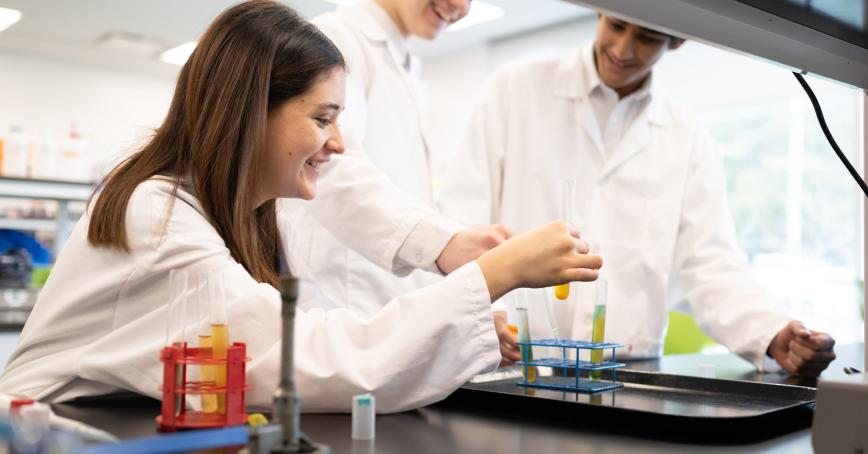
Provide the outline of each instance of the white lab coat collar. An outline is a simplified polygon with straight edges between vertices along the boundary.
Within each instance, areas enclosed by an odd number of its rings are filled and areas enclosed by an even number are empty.
[[[360,0],[354,5],[338,7],[338,13],[352,15],[353,20],[357,22],[363,34],[372,41],[385,44],[389,50],[395,62],[399,68],[404,68],[404,61],[409,55],[410,63],[409,73],[415,76],[421,72],[421,64],[420,59],[410,52],[408,41],[401,33],[399,29],[387,12],[373,0]]]
[[[560,62],[554,78],[553,94],[556,96],[579,101],[586,101],[593,89],[602,84],[595,66],[593,56],[593,42],[566,55]],[[650,77],[636,93],[630,95],[638,97],[650,96],[650,101],[647,107],[647,121],[652,124],[663,126],[667,126],[672,122],[661,98],[653,84],[653,77]]]

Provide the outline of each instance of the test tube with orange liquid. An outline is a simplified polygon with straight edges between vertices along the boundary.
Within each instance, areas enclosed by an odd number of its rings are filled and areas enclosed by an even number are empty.
[[[562,191],[562,201],[560,213],[560,220],[564,221],[571,224],[576,225],[575,206],[575,200],[576,180],[564,180]],[[554,286],[554,294],[557,299],[562,301],[569,298],[570,290],[570,284],[566,283]]]

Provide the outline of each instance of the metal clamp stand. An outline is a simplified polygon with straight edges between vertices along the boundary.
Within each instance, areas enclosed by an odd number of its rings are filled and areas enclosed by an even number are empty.
[[[274,394],[272,419],[273,423],[263,427],[251,428],[249,449],[249,453],[307,453],[330,454],[330,447],[312,442],[300,429],[300,401],[296,393],[293,378],[293,347],[295,312],[298,295],[298,282],[296,278],[289,276],[280,277],[280,291],[282,302],[282,333],[280,381]]]

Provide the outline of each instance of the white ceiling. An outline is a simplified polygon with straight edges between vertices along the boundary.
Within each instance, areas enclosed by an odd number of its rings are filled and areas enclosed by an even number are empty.
[[[213,18],[238,0],[0,0],[0,6],[20,10],[23,14],[22,20],[0,33],[0,49],[14,52],[102,65],[156,74],[175,74],[178,68],[158,61],[157,56],[161,51],[184,42],[195,40]],[[414,49],[425,58],[462,48],[570,20],[590,13],[587,10],[559,0],[485,0],[503,8],[506,14],[497,20],[465,29],[446,33],[434,43],[414,42]],[[130,50],[100,48],[96,44],[100,37],[112,32],[129,33],[146,37],[154,43],[154,49],[138,55]],[[320,0],[283,0],[307,18],[335,9],[335,5]]]

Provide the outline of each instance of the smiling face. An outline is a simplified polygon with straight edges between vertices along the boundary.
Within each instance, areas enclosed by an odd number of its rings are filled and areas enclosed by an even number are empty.
[[[622,98],[637,90],[651,72],[653,66],[667,50],[679,48],[683,40],[608,16],[601,15],[594,47],[594,53],[596,65],[600,79],[607,85],[617,91]]]
[[[316,196],[316,184],[320,171],[320,167],[328,162],[332,154],[344,152],[344,143],[336,121],[344,105],[346,72],[342,69],[336,69],[324,76],[305,93],[287,101],[269,113],[266,136],[266,154],[259,192],[260,204],[277,197],[311,200]]]
[[[465,17],[469,11],[470,5],[470,0],[376,0],[384,8],[405,36],[415,36],[432,41],[448,26]]]

